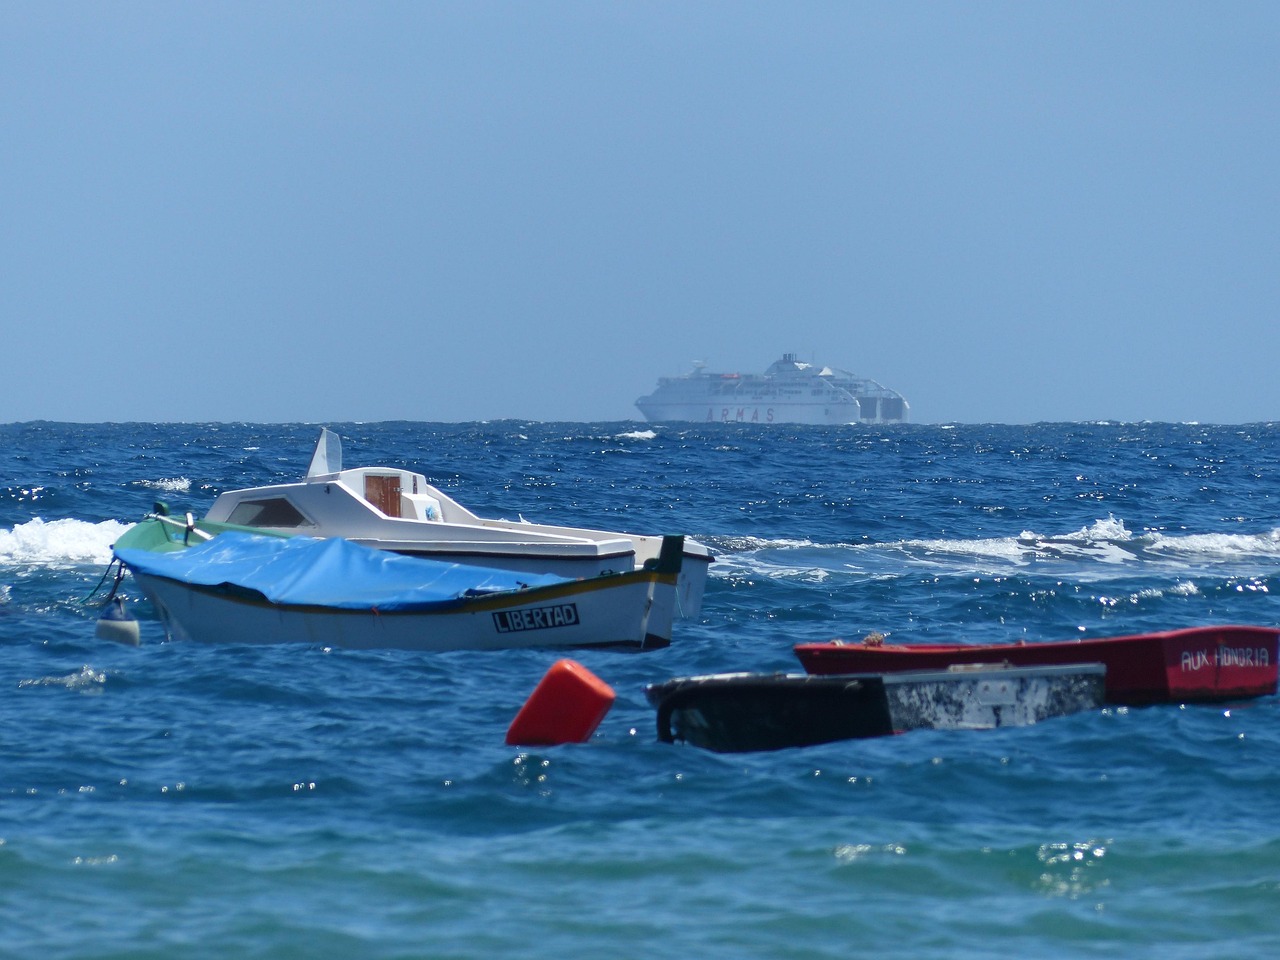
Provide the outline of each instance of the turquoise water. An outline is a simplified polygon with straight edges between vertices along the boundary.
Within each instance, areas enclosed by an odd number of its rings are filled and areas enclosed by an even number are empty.
[[[764,754],[724,756],[658,743],[643,684],[673,676],[725,670],[797,670],[792,644],[882,631],[899,641],[1057,639],[1211,623],[1279,624],[1280,427],[1143,424],[777,429],[505,423],[338,425],[349,465],[401,464],[424,473],[477,513],[698,537],[717,553],[701,619],[680,622],[671,648],[642,655],[590,650],[573,655],[615,688],[619,699],[591,743],[526,751],[504,745],[505,728],[558,652],[423,654],[169,643],[144,601],[133,601],[144,643],[131,649],[95,639],[93,606],[82,604],[106,569],[110,543],[158,497],[201,514],[220,490],[300,477],[319,429],[309,425],[18,424],[0,427],[0,957],[1115,957],[1265,957],[1280,953],[1280,713],[1276,697],[1219,706],[1107,710],[989,732],[928,732]]]

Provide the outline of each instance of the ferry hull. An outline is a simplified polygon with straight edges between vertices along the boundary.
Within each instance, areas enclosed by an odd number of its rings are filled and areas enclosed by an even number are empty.
[[[763,403],[738,403],[728,404],[704,403],[672,403],[646,402],[642,400],[636,405],[649,422],[666,421],[720,423],[836,425],[855,423],[860,421],[860,407],[856,404],[833,404],[818,406],[803,404]]]

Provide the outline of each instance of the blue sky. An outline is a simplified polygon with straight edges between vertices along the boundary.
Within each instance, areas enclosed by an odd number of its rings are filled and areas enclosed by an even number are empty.
[[[316,421],[639,418],[633,400],[699,359],[720,370],[760,371],[786,351],[874,378],[906,394],[917,422],[1023,422],[1096,419],[1243,422],[1280,418],[1280,4],[1247,2],[709,3],[7,3],[0,5],[0,311],[4,332],[0,420]]]

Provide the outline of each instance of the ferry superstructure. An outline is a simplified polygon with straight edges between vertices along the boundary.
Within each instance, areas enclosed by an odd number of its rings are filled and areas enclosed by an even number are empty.
[[[902,395],[871,379],[858,377],[847,371],[800,361],[790,352],[771,365],[763,374],[717,373],[707,371],[700,362],[690,374],[660,378],[656,391],[635,401],[638,408],[650,422],[677,421],[807,424],[882,424],[907,422],[910,406]]]

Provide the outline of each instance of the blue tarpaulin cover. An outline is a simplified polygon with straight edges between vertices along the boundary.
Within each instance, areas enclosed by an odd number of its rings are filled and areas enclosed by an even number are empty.
[[[134,571],[195,585],[255,591],[273,603],[350,609],[415,610],[454,605],[467,596],[565,583],[568,579],[557,575],[523,573],[403,556],[355,544],[342,539],[279,538],[232,531],[184,550],[161,552],[132,548],[115,549],[115,555]]]

